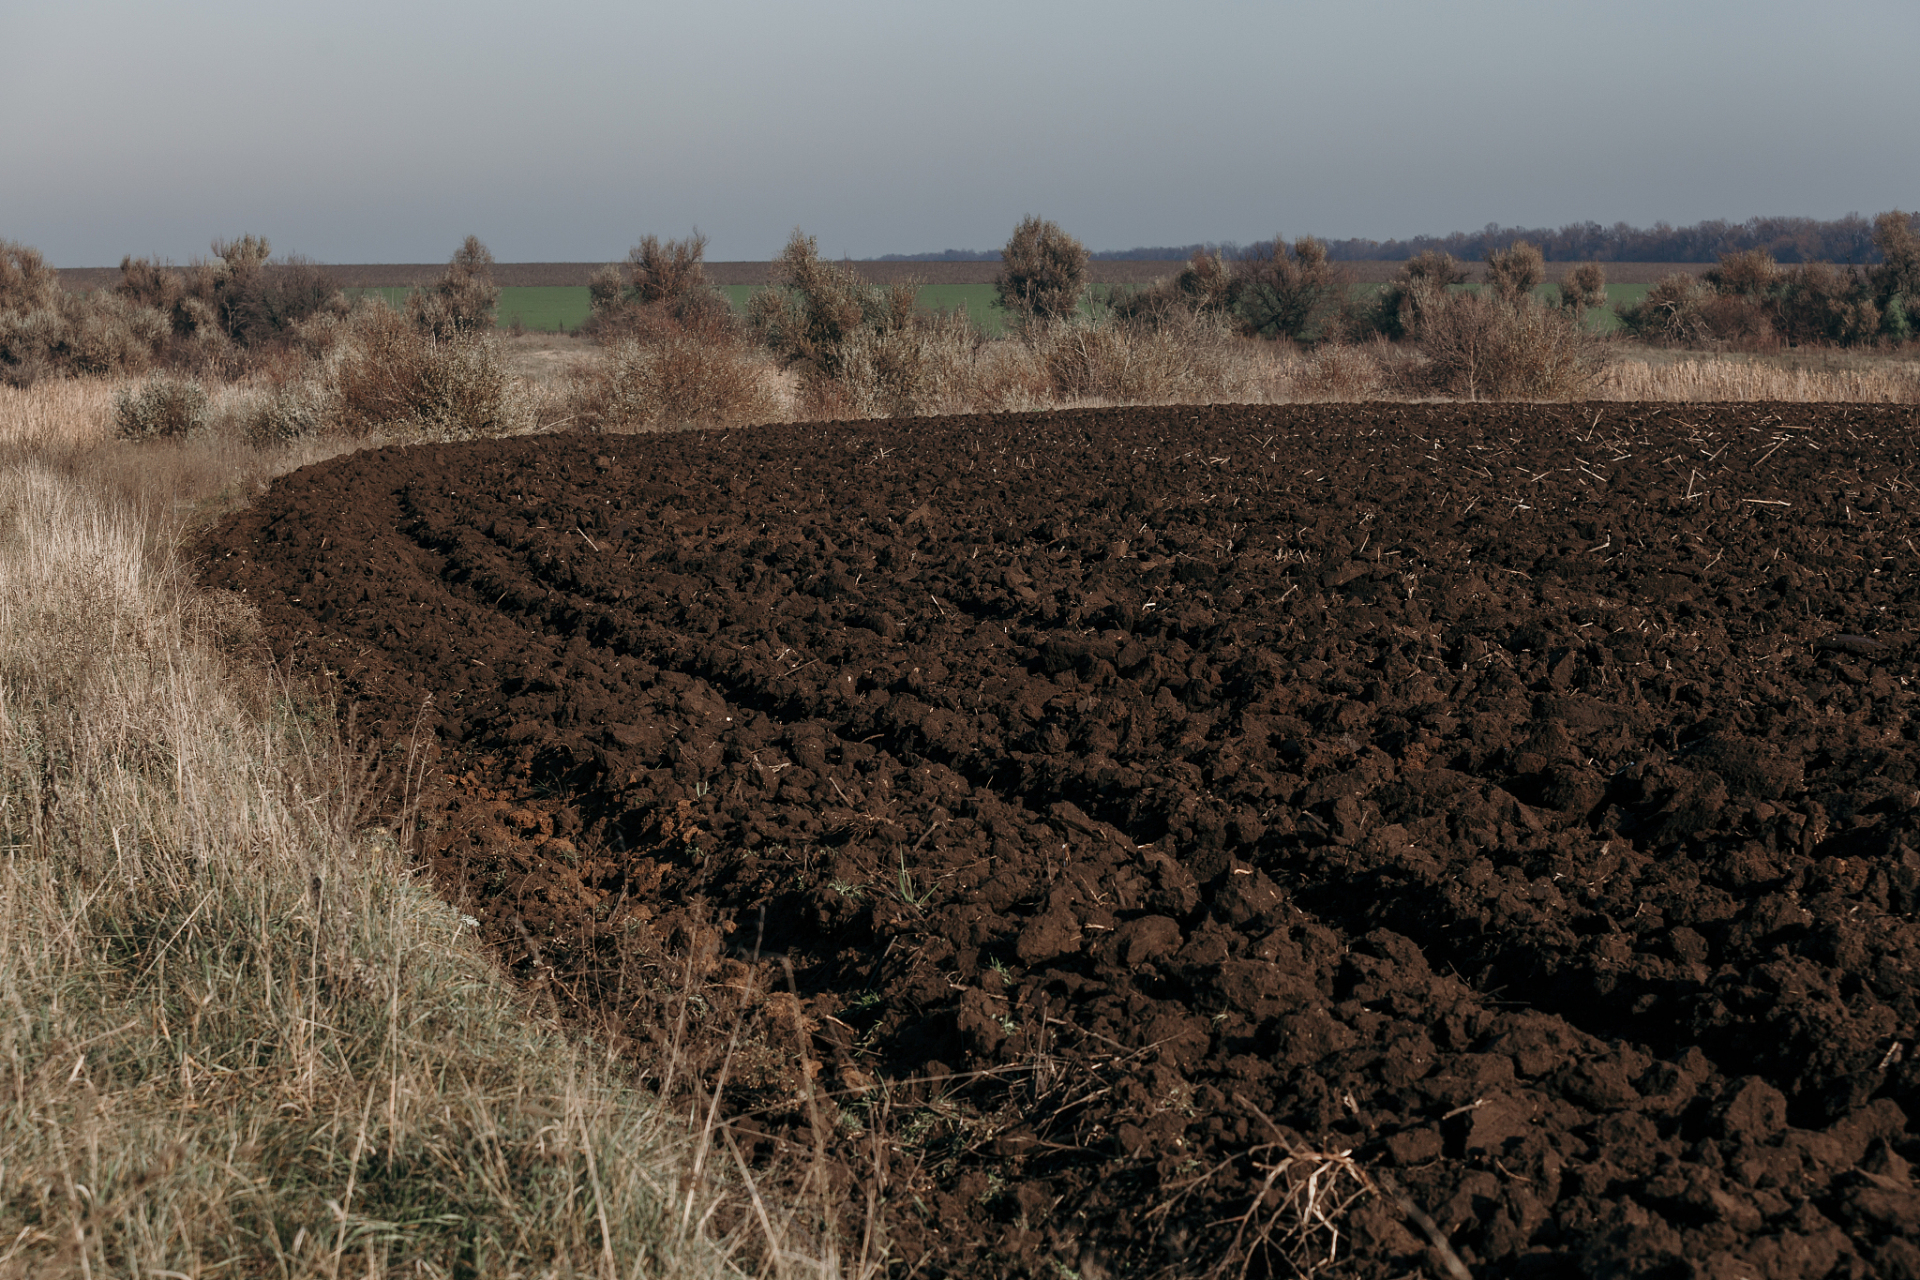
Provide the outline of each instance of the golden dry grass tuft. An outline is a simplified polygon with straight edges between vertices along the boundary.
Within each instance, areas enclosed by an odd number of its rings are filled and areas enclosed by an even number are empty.
[[[48,382],[0,398],[0,1275],[700,1276],[732,1273],[714,1223],[753,1221],[701,1154],[701,1129],[669,1117],[605,1055],[558,1029],[497,973],[464,919],[407,871],[404,830],[375,826],[371,799],[406,786],[418,763],[400,754],[370,772],[343,749],[331,707],[276,682],[250,661],[257,630],[246,601],[197,589],[177,551],[185,521],[206,504],[230,501],[302,455],[109,440],[112,387]],[[830,1264],[763,1240],[752,1252],[775,1274],[830,1274]]]
[[[1604,371],[1591,393],[1593,399],[1664,401],[1780,401],[1785,402],[1920,403],[1920,360],[1851,361],[1852,367],[1822,368],[1755,360],[1703,358],[1674,361],[1619,359]]]

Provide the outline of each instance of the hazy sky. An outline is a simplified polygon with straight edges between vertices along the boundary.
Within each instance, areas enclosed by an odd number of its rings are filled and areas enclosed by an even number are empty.
[[[1920,7],[1911,0],[1840,0],[1819,8],[1768,0],[1621,0],[1605,5],[1519,0],[1350,0],[1342,4],[1032,0],[918,1],[634,0],[337,0],[296,6],[247,0],[0,0],[0,237],[35,245],[59,266],[114,265],[128,252],[187,260],[216,237],[251,231],[324,262],[441,261],[472,231],[503,261],[618,259],[642,233],[707,232],[711,260],[769,258],[799,225],[831,256],[999,246],[1025,213],[1051,217],[1095,249],[1300,235],[1389,237],[1508,225],[1838,214],[1920,206],[1913,52],[1920,47]]]

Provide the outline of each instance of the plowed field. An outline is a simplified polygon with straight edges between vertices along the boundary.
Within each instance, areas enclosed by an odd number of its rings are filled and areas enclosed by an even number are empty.
[[[1338,1253],[1338,1275],[1450,1274],[1437,1234],[1475,1276],[1918,1276],[1920,809],[1913,707],[1920,680],[1916,416],[1912,408],[1390,405],[1108,410],[635,437],[556,437],[356,453],[285,477],[204,547],[208,582],[249,594],[290,669],[335,675],[375,748],[419,730],[430,752],[421,859],[528,979],[630,1036],[641,1059],[734,1015],[757,1019],[775,1052],[734,1055],[724,1091],[743,1151],[819,1151],[855,1192],[874,1191],[903,1275],[1293,1274]]]

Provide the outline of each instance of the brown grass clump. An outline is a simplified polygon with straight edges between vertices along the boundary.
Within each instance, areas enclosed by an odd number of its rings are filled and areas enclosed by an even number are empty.
[[[410,877],[392,833],[369,827],[358,806],[366,784],[325,729],[325,709],[249,674],[221,652],[252,634],[244,602],[194,593],[164,533],[74,475],[42,462],[9,461],[0,476],[0,837],[9,851],[0,869],[0,1052],[13,1066],[0,1124],[0,1273],[11,1275],[229,1274],[294,1276],[721,1274],[723,1266],[698,1225],[715,1192],[695,1178],[673,1123],[597,1058],[569,1044],[499,977],[462,918]]]
[[[268,382],[237,417],[240,435],[253,445],[264,448],[279,447],[302,441],[318,440],[327,434],[334,404],[328,388],[317,378],[297,376]]]
[[[102,380],[61,380],[46,381],[29,388],[0,387],[0,448],[18,456],[66,457],[109,438],[112,434],[113,402],[123,388]],[[0,454],[0,462],[10,460],[6,454]]]
[[[1317,348],[1310,357],[1298,363],[1292,373],[1289,399],[1315,401],[1320,400],[1354,402],[1377,398],[1390,387],[1390,374],[1371,344],[1365,347],[1329,342]]]

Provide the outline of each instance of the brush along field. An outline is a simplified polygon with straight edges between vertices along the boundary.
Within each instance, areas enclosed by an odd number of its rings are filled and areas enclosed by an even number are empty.
[[[800,1154],[882,1223],[891,1257],[921,1276],[1349,1275],[1903,1276],[1918,1271],[1920,791],[1912,715],[1920,677],[1915,411],[1886,406],[1425,404],[1114,409],[638,436],[532,438],[357,453],[290,474],[201,543],[204,577],[250,601],[286,670],[334,679],[374,739],[428,744],[421,847],[438,885],[515,970],[649,1059],[663,1042],[726,1041],[700,1070],[743,1153]]]

